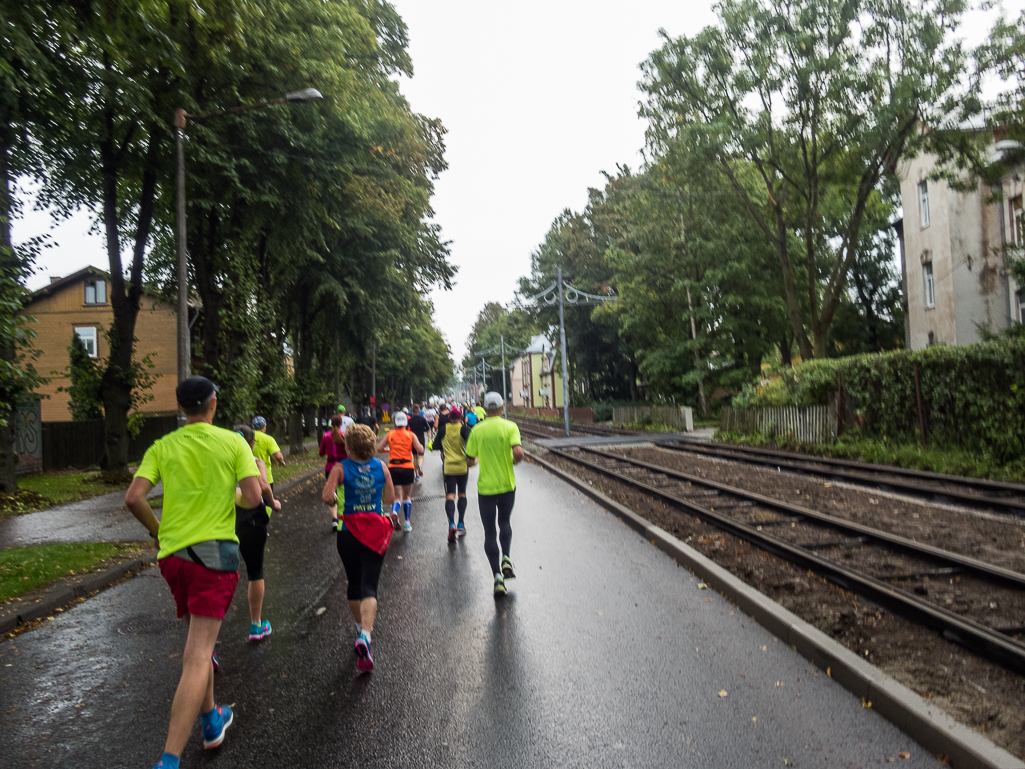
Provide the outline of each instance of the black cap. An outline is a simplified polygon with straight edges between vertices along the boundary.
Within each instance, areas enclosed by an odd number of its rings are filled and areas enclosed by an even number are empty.
[[[180,383],[176,389],[177,402],[185,407],[202,405],[210,396],[218,391],[218,387],[205,377],[199,376],[192,376]]]

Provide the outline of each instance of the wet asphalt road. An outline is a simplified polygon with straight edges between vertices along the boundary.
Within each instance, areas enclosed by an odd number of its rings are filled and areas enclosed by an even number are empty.
[[[467,517],[470,535],[454,546],[447,545],[438,459],[431,455],[422,494],[433,497],[414,505],[414,532],[397,535],[387,557],[373,644],[378,667],[371,675],[358,676],[351,647],[355,632],[345,604],[345,581],[319,497],[319,478],[287,493],[284,513],[274,518],[268,547],[266,616],[275,630],[264,643],[248,644],[244,575],[222,630],[217,700],[234,704],[237,719],[220,750],[203,752],[197,724],[183,758],[183,767],[605,767],[869,767],[909,750],[902,767],[938,767],[922,749],[713,592],[699,589],[693,576],[597,506],[533,465],[520,465],[512,553],[519,572],[508,598],[495,604],[472,491]],[[152,767],[162,749],[185,636],[158,570],[151,570],[0,646],[0,767]]]

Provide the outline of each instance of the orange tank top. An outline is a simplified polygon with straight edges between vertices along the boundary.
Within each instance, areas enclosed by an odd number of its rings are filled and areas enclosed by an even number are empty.
[[[406,429],[395,429],[389,433],[388,437],[390,453],[389,467],[412,467],[413,440],[414,436],[412,432]]]

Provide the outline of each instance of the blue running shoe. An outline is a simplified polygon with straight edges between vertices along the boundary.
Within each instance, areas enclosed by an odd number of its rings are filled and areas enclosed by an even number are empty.
[[[357,667],[359,671],[364,672],[372,671],[374,667],[374,663],[371,648],[371,639],[365,632],[361,632],[355,642],[355,650],[358,656]]]
[[[216,718],[209,724],[203,726],[203,743],[204,749],[211,749],[219,746],[223,741],[226,730],[233,722],[233,713],[231,708],[227,705],[215,706]]]
[[[456,528],[458,537],[466,537],[466,530],[465,526],[463,522],[459,522]]]
[[[251,641],[258,641],[270,635],[272,631],[269,621],[264,620],[260,623],[252,623],[250,626],[248,640]]]

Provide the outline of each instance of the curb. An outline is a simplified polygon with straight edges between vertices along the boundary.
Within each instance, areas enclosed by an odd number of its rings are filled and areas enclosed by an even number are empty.
[[[79,598],[83,598],[104,590],[123,578],[144,570],[156,562],[156,551],[148,555],[113,566],[102,572],[91,574],[77,584],[60,587],[37,603],[28,604],[20,613],[0,619],[0,635],[9,633],[20,625],[26,624],[52,614],[55,610],[64,606]]]
[[[79,598],[87,597],[94,593],[101,591],[127,576],[135,576],[156,562],[156,551],[149,555],[114,566],[104,571],[90,575],[77,584],[62,586],[36,603],[29,604],[19,613],[0,619],[0,635],[5,635],[20,626],[48,616],[56,610]],[[283,493],[322,472],[322,468],[314,468],[309,471],[293,477],[279,485],[275,493]]]
[[[1025,763],[972,729],[958,722],[830,637],[664,530],[575,477],[531,453],[526,453],[531,461],[579,490],[599,505],[615,513],[628,525],[707,582],[767,630],[785,642],[853,694],[870,703],[874,710],[933,754],[946,756],[954,769],[1025,769]]]

